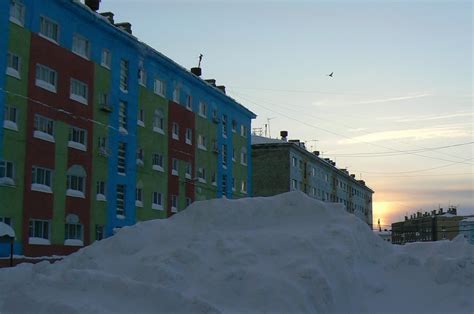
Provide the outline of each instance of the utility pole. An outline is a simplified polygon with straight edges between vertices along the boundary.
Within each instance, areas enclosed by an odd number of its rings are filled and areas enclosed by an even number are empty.
[[[267,118],[267,123],[265,126],[265,129],[267,129],[267,125],[268,125],[268,137],[271,138],[270,122],[272,120],[276,118],[277,117],[270,117],[272,118]],[[266,135],[266,132],[265,133]]]

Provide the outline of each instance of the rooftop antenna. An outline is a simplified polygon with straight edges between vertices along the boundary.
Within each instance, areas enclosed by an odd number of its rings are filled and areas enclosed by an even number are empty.
[[[270,117],[272,118],[267,118],[268,130],[268,137],[271,138],[270,122],[272,120],[276,118],[277,117]]]
[[[203,54],[200,54],[199,56],[199,60],[198,67],[200,68],[201,67],[202,57],[203,59]]]

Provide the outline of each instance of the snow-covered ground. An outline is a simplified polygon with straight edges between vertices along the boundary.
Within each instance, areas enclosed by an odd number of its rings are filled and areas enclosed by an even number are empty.
[[[368,226],[336,204],[327,204],[311,199],[299,192],[291,192],[273,197],[233,200],[215,200],[195,203],[191,207],[167,220],[148,221],[123,229],[114,237],[98,242],[52,265],[45,262],[34,265],[23,264],[12,269],[0,269],[0,312],[72,313],[148,313],[155,312],[178,313],[238,312],[243,313],[379,313],[383,312],[400,313],[474,313],[474,247],[458,237],[455,241],[413,244],[399,247],[385,242],[371,231]]]

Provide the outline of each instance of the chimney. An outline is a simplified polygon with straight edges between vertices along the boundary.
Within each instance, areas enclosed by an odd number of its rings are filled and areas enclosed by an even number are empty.
[[[132,30],[131,26],[132,27],[131,23],[127,22],[122,22],[124,23],[119,23],[115,24],[115,26],[121,29],[130,34],[132,34]]]
[[[211,85],[215,87],[216,87],[216,80],[214,79],[205,79],[205,83],[206,82]]]
[[[95,11],[99,10],[100,2],[102,0],[85,0],[86,7],[87,5],[91,10]]]
[[[191,69],[191,73],[192,73],[197,76],[200,77],[202,75],[202,71],[200,67],[194,67],[192,68]]]
[[[225,94],[226,94],[226,90],[224,85],[219,85],[221,86],[215,86],[220,90]]]
[[[439,210],[438,214],[441,215],[443,214],[443,208],[439,208]]]
[[[317,156],[321,155],[320,154],[320,152],[318,151],[313,151],[313,154]]]
[[[114,14],[111,12],[104,12],[99,14],[106,18],[107,18],[110,23],[113,24],[114,24]]]
[[[286,142],[287,140],[288,135],[288,131],[280,131],[280,135],[282,140]]]
[[[351,174],[351,176],[350,174],[351,178],[355,179],[355,174]]]

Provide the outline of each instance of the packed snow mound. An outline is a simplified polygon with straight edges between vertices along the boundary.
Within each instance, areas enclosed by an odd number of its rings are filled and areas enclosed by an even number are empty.
[[[0,312],[71,313],[263,313],[369,313],[373,312],[450,313],[472,313],[474,309],[474,248],[461,238],[451,242],[423,243],[399,247],[383,241],[361,220],[345,211],[341,205],[319,202],[299,192],[291,192],[272,197],[231,200],[222,199],[194,203],[187,209],[169,219],[143,222],[131,227],[124,228],[113,237],[95,243],[52,265],[45,262],[35,265],[23,264],[11,269],[0,270]]]

